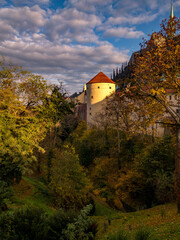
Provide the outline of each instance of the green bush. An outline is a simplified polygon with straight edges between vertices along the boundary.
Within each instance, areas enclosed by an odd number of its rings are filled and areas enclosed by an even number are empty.
[[[80,213],[78,216],[73,212],[65,212],[64,210],[60,210],[48,216],[41,208],[33,207],[25,207],[9,212],[4,213],[0,215],[0,239],[3,240],[78,240],[93,240],[96,233],[97,227],[96,223],[90,218],[88,216],[93,207],[92,205],[87,205]]]
[[[53,214],[54,215],[49,216],[47,220],[48,224],[48,230],[46,238],[48,240],[65,239],[65,237],[63,233],[62,232],[67,228],[67,224],[72,223],[74,223],[73,222],[77,216],[77,215],[74,211],[70,211],[66,212],[61,209]]]
[[[45,239],[47,232],[48,227],[47,224],[46,220],[46,216],[43,210],[39,208],[33,207],[23,207],[23,208],[16,210],[13,212],[9,212],[0,216],[0,232],[1,240],[34,240]]]
[[[3,211],[7,210],[7,205],[10,201],[10,200],[13,195],[13,191],[11,187],[9,187],[7,183],[3,181],[0,180],[0,212]]]
[[[65,240],[93,240],[95,235],[97,231],[97,226],[95,222],[90,218],[88,216],[90,213],[93,207],[91,204],[89,205],[88,205],[81,210],[80,214],[73,223],[69,223],[66,230],[64,230]]]

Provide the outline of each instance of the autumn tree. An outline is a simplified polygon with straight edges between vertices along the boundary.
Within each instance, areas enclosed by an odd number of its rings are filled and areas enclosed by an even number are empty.
[[[116,129],[117,135],[117,142],[118,164],[120,170],[122,166],[122,163],[120,154],[121,150],[121,131],[125,135],[127,140],[132,138],[135,133],[152,133],[152,129],[148,127],[153,123],[154,118],[157,114],[161,110],[159,105],[154,100],[153,102],[146,99],[146,104],[141,96],[140,98],[129,86],[121,91],[113,94],[107,99],[103,109],[101,113],[97,116],[97,120],[103,125],[105,129],[110,128]],[[150,107],[152,110],[152,104],[154,111],[149,111]]]
[[[175,189],[178,207],[178,212],[180,212],[180,118],[179,113],[180,85],[180,41],[180,37],[179,33],[180,25],[179,19],[171,17],[168,21],[166,20],[162,22],[161,29],[159,32],[156,32],[151,35],[149,40],[144,40],[141,46],[141,50],[137,56],[134,63],[133,72],[133,79],[130,80],[135,86],[134,90],[138,96],[142,97],[146,101],[150,101],[155,102],[160,105],[164,113],[164,118],[160,117],[155,119],[163,124],[174,128],[176,136],[176,145],[175,168]],[[173,92],[177,100],[171,101],[168,94],[169,91]],[[153,107],[148,111],[154,111]]]

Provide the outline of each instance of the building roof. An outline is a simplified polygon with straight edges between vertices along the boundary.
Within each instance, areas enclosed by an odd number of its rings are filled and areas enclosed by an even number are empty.
[[[96,83],[114,83],[115,85],[115,82],[113,81],[102,72],[99,72],[95,77],[90,80],[87,84]]]

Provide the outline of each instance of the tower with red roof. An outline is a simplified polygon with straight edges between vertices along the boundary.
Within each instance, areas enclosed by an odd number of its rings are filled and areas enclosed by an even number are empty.
[[[114,82],[101,71],[99,73],[86,84],[87,100],[87,125],[96,124],[96,120],[97,114],[101,112],[105,104],[107,97],[114,93],[115,91],[115,82]]]

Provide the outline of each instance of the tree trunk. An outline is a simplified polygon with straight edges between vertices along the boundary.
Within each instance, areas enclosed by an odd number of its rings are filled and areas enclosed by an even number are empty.
[[[119,122],[119,114],[117,114],[117,131],[118,145],[118,168],[120,171],[121,167],[120,152],[120,137]]]
[[[180,213],[180,126],[177,126],[176,133],[176,145],[175,162],[175,190],[177,205],[178,213]]]

